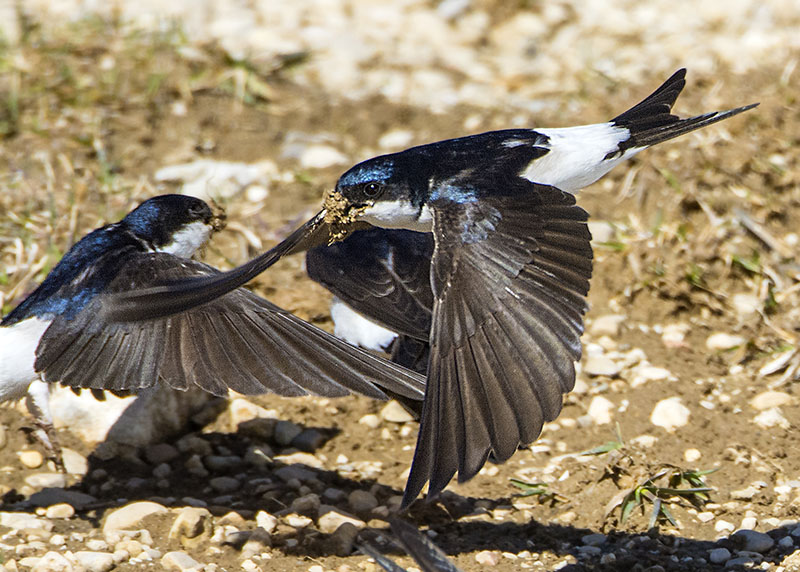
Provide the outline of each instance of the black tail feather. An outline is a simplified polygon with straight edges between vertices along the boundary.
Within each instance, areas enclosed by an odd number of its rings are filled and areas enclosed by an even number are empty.
[[[607,159],[622,155],[627,149],[651,146],[728,118],[757,106],[757,103],[725,111],[712,112],[685,119],[671,113],[671,109],[685,85],[686,69],[679,69],[653,93],[635,106],[611,120],[614,125],[628,129],[631,137],[619,145],[619,148],[605,157]]]

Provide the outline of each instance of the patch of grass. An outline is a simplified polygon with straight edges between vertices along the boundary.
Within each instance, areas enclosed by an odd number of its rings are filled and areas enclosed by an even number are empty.
[[[677,504],[684,500],[699,509],[710,500],[708,493],[714,489],[707,487],[703,477],[717,470],[687,470],[671,465],[666,465],[652,475],[647,475],[635,485],[615,496],[607,506],[607,514],[620,507],[620,523],[624,524],[636,509],[640,509],[643,515],[649,508],[648,530],[665,521],[677,527],[678,523],[667,505]]]
[[[551,489],[549,483],[539,482],[529,482],[514,478],[510,479],[511,484],[523,491],[512,496],[517,497],[526,497],[533,496],[542,504],[546,503],[552,505],[561,502],[566,502],[569,500],[559,493]]]

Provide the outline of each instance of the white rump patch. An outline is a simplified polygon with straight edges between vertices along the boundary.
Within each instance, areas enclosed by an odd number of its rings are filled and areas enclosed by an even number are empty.
[[[397,336],[397,334],[373,322],[347,305],[338,298],[334,297],[331,304],[331,315],[335,325],[334,334],[338,337],[353,345],[368,349],[385,351]]]
[[[608,154],[616,152],[619,148],[619,144],[629,138],[629,130],[609,123],[604,123],[563,128],[536,129],[536,131],[548,137],[550,142],[542,146],[550,148],[547,154],[532,161],[522,175],[533,182],[551,185],[567,192],[573,193],[593,183],[607,173],[618,163],[632,156],[643,148],[628,149],[621,157],[605,159]]]

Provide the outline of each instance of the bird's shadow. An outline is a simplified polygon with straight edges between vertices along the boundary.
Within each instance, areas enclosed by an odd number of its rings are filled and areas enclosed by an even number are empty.
[[[348,497],[355,490],[369,490],[387,511],[382,513],[366,512],[353,515],[368,523],[356,540],[377,546],[380,551],[395,556],[406,554],[388,531],[388,520],[400,517],[418,527],[427,527],[435,543],[450,556],[487,550],[516,555],[523,552],[551,554],[568,562],[561,570],[607,569],[612,570],[643,570],[669,562],[678,570],[717,570],[722,567],[707,562],[711,549],[725,546],[733,553],[744,548],[736,538],[713,542],[652,530],[644,532],[608,531],[604,540],[595,546],[587,546],[582,538],[598,530],[556,523],[494,521],[490,508],[510,505],[512,498],[492,499],[467,498],[446,490],[435,502],[419,500],[406,511],[398,511],[402,491],[380,483],[380,475],[364,478],[340,469],[333,471],[300,462],[282,462],[280,458],[292,460],[297,450],[283,449],[277,458],[247,456],[254,447],[277,447],[276,443],[255,441],[251,432],[230,432],[188,433],[180,439],[199,437],[207,446],[206,456],[217,456],[219,463],[206,475],[197,450],[185,450],[169,461],[169,470],[155,476],[153,462],[146,460],[147,449],[132,449],[122,456],[106,458],[90,454],[87,475],[66,490],[90,495],[95,499],[79,507],[75,516],[98,528],[107,512],[138,500],[155,501],[169,507],[204,506],[216,517],[237,513],[245,533],[227,542],[233,549],[241,548],[259,510],[281,517],[295,512],[310,518],[308,526],[279,525],[271,535],[272,546],[290,556],[305,557],[344,556],[340,543],[332,542],[332,535],[319,532],[314,523],[318,515],[337,506],[340,512],[350,512]],[[34,505],[14,489],[0,499],[0,511],[32,512]],[[753,556],[759,561],[778,565],[793,548],[781,548],[777,545],[763,556]],[[315,429],[326,438],[318,441],[319,447],[340,432],[334,427],[300,427],[304,429]],[[791,526],[767,531],[776,540],[789,534]],[[296,500],[314,494],[323,506]],[[235,478],[236,488],[231,488],[232,479],[219,485],[219,477]],[[613,559],[600,557],[613,553]],[[179,546],[178,539],[168,541]]]

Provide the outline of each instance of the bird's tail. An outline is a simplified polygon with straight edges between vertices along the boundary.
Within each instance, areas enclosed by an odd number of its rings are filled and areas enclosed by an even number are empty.
[[[685,85],[686,69],[679,69],[653,93],[635,106],[613,119],[610,123],[629,130],[630,136],[613,155],[622,152],[629,148],[644,148],[674,138],[694,130],[728,118],[755,107],[757,103],[725,111],[712,112],[683,119],[671,113],[671,109]]]

